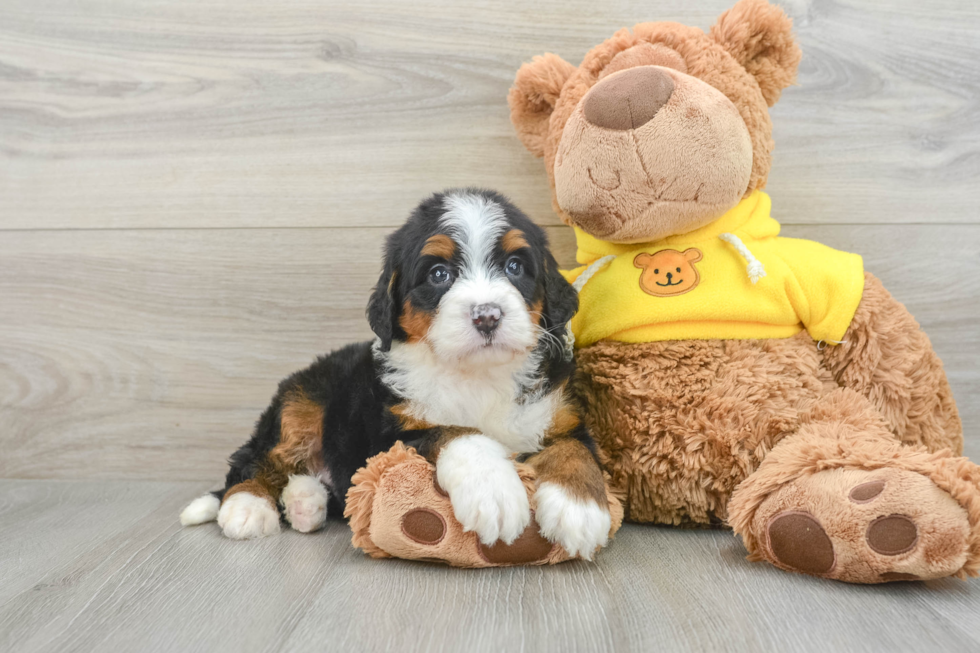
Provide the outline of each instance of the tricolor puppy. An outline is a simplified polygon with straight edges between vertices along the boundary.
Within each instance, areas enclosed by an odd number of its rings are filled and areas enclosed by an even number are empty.
[[[513,542],[531,521],[528,498],[509,455],[517,453],[537,471],[536,518],[542,534],[574,555],[590,557],[597,546],[605,544],[610,525],[604,481],[591,440],[568,388],[575,367],[565,349],[565,325],[577,308],[577,294],[559,273],[543,232],[505,198],[493,192],[466,189],[437,194],[417,207],[406,224],[388,238],[383,271],[366,310],[377,339],[333,352],[283,381],[249,442],[233,454],[224,490],[195,499],[180,516],[186,526],[216,519],[227,537],[242,539],[278,533],[281,511],[294,529],[307,533],[322,526],[327,514],[341,514],[352,474],[369,458],[403,439],[436,465],[437,481],[450,497],[457,520],[484,543]]]

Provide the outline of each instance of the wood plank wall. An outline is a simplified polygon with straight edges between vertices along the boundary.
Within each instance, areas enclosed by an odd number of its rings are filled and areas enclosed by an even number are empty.
[[[417,1],[223,0],[206,3],[131,3],[120,0],[6,0],[0,7],[0,477],[218,480],[227,454],[243,440],[281,378],[330,348],[370,335],[362,310],[377,274],[381,242],[422,196],[447,186],[480,185],[504,191],[549,231],[561,261],[572,262],[573,242],[552,212],[543,165],[524,151],[510,127],[505,96],[517,67],[533,55],[552,50],[576,64],[588,49],[622,27],[646,20],[673,20],[706,28],[732,0],[478,2],[474,0]],[[863,254],[867,265],[917,316],[944,357],[967,428],[967,453],[980,460],[980,99],[980,5],[967,0],[936,3],[793,0],[781,3],[794,18],[804,54],[799,81],[773,110],[777,148],[768,189],[785,232]]]

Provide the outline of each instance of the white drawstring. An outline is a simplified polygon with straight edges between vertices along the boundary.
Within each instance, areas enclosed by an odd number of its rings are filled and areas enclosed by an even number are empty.
[[[733,246],[736,250],[747,262],[747,274],[752,284],[756,284],[761,278],[767,276],[763,265],[751,252],[745,245],[738,236],[732,233],[721,233],[719,238]]]
[[[580,292],[584,286],[599,270],[603,268],[617,257],[614,255],[607,255],[597,260],[591,264],[580,274],[572,285],[577,292]]]
[[[576,279],[571,286],[580,294],[582,289],[589,280],[599,271],[615,259],[616,255],[607,255],[597,260],[588,266]],[[571,360],[573,356],[575,338],[572,329],[571,321],[570,319],[565,328],[565,354],[566,360]]]
[[[847,341],[823,340],[819,340],[816,346],[818,351],[823,351],[829,344],[842,345],[847,344]]]

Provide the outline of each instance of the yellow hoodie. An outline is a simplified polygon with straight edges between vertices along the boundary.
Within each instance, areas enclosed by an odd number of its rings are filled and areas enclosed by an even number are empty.
[[[615,257],[604,267],[598,268],[580,291],[580,309],[571,322],[577,347],[585,347],[605,338],[631,343],[687,339],[746,339],[791,337],[805,328],[815,340],[841,341],[863,294],[864,274],[861,256],[840,252],[813,241],[777,237],[781,226],[770,216],[771,200],[764,192],[756,191],[719,219],[696,231],[648,243],[619,245],[601,241],[576,228],[578,268],[563,273],[571,283],[591,265],[603,257]]]

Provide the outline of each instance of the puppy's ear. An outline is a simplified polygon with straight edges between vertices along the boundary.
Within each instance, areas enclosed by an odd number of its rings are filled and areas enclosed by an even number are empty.
[[[577,68],[556,55],[549,53],[544,55],[534,57],[532,62],[523,64],[516,74],[515,82],[508,95],[508,101],[511,111],[511,120],[521,141],[530,152],[538,157],[544,156],[544,143],[547,136],[549,120],[565,83]]]
[[[576,312],[578,308],[578,293],[558,271],[558,264],[551,254],[547,252],[545,262],[545,275],[543,284],[545,295],[542,316],[545,328],[553,332],[557,331],[556,327],[563,328]]]
[[[717,23],[710,30],[711,37],[725,48],[756,80],[768,105],[773,106],[779,98],[783,89],[794,83],[801,56],[801,51],[792,33],[792,21],[780,7],[772,5],[765,0],[742,0],[720,16]]]
[[[386,253],[383,270],[369,300],[366,313],[370,326],[380,340],[382,351],[389,351],[393,339],[397,333],[399,313],[398,283],[394,252],[390,248]]]

